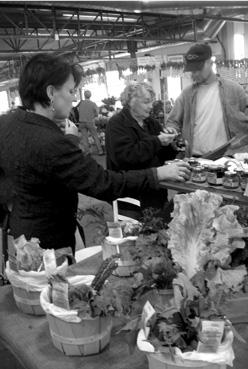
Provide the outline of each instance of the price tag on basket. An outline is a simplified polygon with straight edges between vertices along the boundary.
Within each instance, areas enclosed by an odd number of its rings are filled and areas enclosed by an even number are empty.
[[[245,190],[243,194],[244,196],[248,196],[248,184],[247,182]]]
[[[141,320],[141,326],[144,331],[146,337],[147,339],[150,329],[147,325],[147,324],[150,319],[156,312],[153,307],[149,301],[147,301],[144,306],[143,308]]]

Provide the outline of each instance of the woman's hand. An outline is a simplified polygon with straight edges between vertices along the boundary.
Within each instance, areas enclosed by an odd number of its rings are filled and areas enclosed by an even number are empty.
[[[64,132],[65,134],[69,134],[73,135],[78,136],[78,129],[76,125],[71,121],[68,119],[66,119],[64,128]]]
[[[162,146],[166,146],[173,142],[175,138],[177,135],[177,133],[170,133],[160,132],[159,136],[158,134],[158,138],[160,141]]]
[[[171,163],[167,165],[163,166],[157,168],[157,173],[159,182],[164,180],[168,180],[184,182],[184,181],[189,179],[191,173],[190,170],[190,165],[184,161],[180,161],[180,162]]]

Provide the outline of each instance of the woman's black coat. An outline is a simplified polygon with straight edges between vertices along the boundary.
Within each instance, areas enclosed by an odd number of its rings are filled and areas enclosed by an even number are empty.
[[[106,135],[105,140],[106,144],[107,164],[107,168],[116,171],[125,170],[123,171],[131,170],[144,169],[162,166],[166,160],[175,159],[176,153],[171,146],[162,146],[159,139],[157,137],[162,130],[162,128],[158,121],[151,118],[146,118],[143,129],[131,115],[128,108],[126,106],[122,111],[111,117],[106,128]],[[167,201],[167,190],[158,189],[156,190],[149,190],[141,192],[138,198],[141,200],[142,208],[150,206],[158,208],[163,207],[164,202]]]

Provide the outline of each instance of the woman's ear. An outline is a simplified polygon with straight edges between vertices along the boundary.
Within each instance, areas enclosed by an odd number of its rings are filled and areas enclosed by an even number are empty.
[[[50,85],[48,85],[46,89],[47,95],[50,100],[53,101],[54,97],[54,86]]]

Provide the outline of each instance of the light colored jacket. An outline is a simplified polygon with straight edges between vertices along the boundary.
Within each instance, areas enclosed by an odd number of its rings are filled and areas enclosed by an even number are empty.
[[[220,99],[223,111],[224,122],[228,140],[235,136],[238,138],[233,143],[236,152],[239,146],[240,147],[248,144],[248,115],[246,115],[246,111],[248,104],[247,96],[241,86],[237,83],[230,80],[218,77],[217,80],[219,85]],[[183,90],[175,102],[175,104],[166,122],[166,127],[174,127],[178,132],[182,132],[183,138],[189,142],[186,150],[186,156],[191,156],[192,154],[194,126],[196,110],[196,100],[199,84],[194,83]]]

